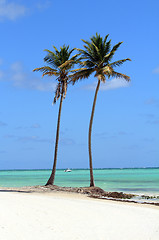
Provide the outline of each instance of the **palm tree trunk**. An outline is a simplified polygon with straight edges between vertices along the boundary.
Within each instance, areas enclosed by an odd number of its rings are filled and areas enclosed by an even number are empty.
[[[57,128],[56,135],[55,149],[54,156],[54,162],[52,172],[50,177],[46,184],[47,185],[53,185],[54,183],[56,169],[57,157],[58,145],[59,137],[60,123],[61,113],[63,98],[63,93],[61,96],[59,109],[58,116]]]
[[[92,127],[94,114],[95,110],[96,100],[97,100],[97,96],[99,89],[100,84],[100,80],[98,80],[98,82],[95,93],[93,104],[91,115],[89,127],[89,132],[88,143],[89,153],[89,157],[90,173],[90,187],[93,186],[95,186],[94,181],[93,173],[92,158],[91,142]]]

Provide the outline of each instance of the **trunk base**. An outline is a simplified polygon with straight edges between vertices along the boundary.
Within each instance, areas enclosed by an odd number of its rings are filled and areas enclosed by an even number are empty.
[[[45,186],[52,185],[53,185],[54,181],[52,177],[50,177],[46,184],[45,185]]]
[[[90,183],[90,187],[95,187],[95,184],[94,183]]]
[[[49,185],[53,186],[53,184],[47,182],[45,185],[45,186],[49,186]]]

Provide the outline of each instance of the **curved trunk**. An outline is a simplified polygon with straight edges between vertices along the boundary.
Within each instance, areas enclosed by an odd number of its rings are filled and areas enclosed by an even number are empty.
[[[95,109],[96,102],[97,98],[97,96],[99,89],[100,84],[100,80],[98,80],[98,82],[95,93],[93,104],[91,115],[89,127],[89,134],[88,143],[89,153],[89,157],[90,173],[90,187],[93,186],[95,186],[94,181],[93,173],[92,158],[91,142],[91,138],[92,128],[93,120]]]
[[[53,185],[54,183],[56,169],[57,157],[58,146],[59,136],[60,124],[61,112],[63,99],[63,95],[61,95],[59,110],[58,115],[57,129],[56,134],[55,150],[54,155],[54,162],[52,172],[50,177],[46,184],[47,185]]]

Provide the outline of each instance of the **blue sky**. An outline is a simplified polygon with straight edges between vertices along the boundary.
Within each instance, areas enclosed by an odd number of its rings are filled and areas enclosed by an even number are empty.
[[[102,86],[98,95],[92,134],[93,162],[94,167],[104,168],[111,167],[159,167],[159,98],[158,94],[159,84],[159,34],[158,29],[159,17],[158,13],[159,5],[158,0],[137,1],[117,0],[112,1],[100,0],[61,1],[23,0],[0,0],[0,36],[1,40],[0,51],[0,169],[29,169],[52,168],[57,116],[59,104],[52,106],[53,97],[56,84],[55,79],[47,78],[41,78],[41,74],[31,72],[34,68],[44,66],[43,59],[45,55],[44,49],[52,49],[52,45],[59,47],[64,44],[68,44],[72,47],[82,48],[82,39],[87,40],[97,32],[104,36],[108,33],[113,45],[123,40],[123,42],[114,59],[132,58],[132,62],[127,62],[117,70],[130,76],[132,80],[130,84],[120,80],[112,79]],[[69,86],[66,98],[63,103],[58,160],[58,168],[89,168],[88,161],[87,139],[89,122],[95,87],[97,82],[92,74],[90,79],[82,81],[74,86]]]

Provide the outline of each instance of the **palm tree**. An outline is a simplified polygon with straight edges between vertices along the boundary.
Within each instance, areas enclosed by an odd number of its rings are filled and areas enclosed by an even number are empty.
[[[74,84],[77,80],[82,79],[88,78],[92,73],[95,73],[94,77],[97,77],[98,81],[95,93],[93,104],[90,121],[89,127],[88,142],[89,155],[90,175],[90,186],[95,186],[94,182],[93,171],[92,161],[91,138],[93,120],[95,109],[96,104],[97,96],[101,82],[106,82],[106,78],[109,78],[108,79],[112,77],[125,79],[126,81],[130,81],[130,77],[124,74],[114,71],[114,67],[122,65],[123,63],[127,61],[131,61],[129,58],[120,60],[113,62],[111,62],[112,59],[115,53],[119,47],[122,43],[123,42],[120,42],[112,47],[112,50],[111,47],[111,40],[107,41],[109,35],[106,35],[104,39],[99,35],[101,34],[96,33],[96,35],[90,38],[90,41],[81,40],[85,43],[84,48],[84,50],[80,49],[77,49],[81,55],[82,60],[80,63],[81,68],[79,69],[74,70],[74,74],[72,76],[72,81]]]
[[[60,48],[59,52],[55,46],[53,46],[54,50],[55,51],[51,51],[46,49],[47,55],[44,59],[44,61],[49,65],[43,67],[34,69],[33,71],[39,71],[43,72],[42,77],[46,75],[49,76],[55,76],[57,81],[58,81],[57,85],[53,102],[54,105],[59,98],[60,98],[60,103],[59,108],[57,125],[56,138],[55,144],[54,159],[53,167],[52,172],[49,179],[46,184],[47,185],[53,185],[54,183],[56,169],[57,159],[57,155],[59,138],[60,122],[61,116],[61,112],[63,100],[66,96],[67,88],[69,82],[71,70],[76,62],[77,60],[77,56],[80,54],[77,54],[72,57],[70,57],[72,52],[76,49],[69,49],[69,46],[62,45],[64,46]]]

